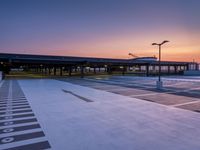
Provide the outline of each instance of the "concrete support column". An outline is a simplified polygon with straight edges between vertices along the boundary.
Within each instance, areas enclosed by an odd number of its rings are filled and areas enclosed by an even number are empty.
[[[107,66],[107,72],[108,74],[112,74],[112,70],[111,66]]]
[[[125,75],[126,67],[127,66],[123,66],[122,71],[122,75],[124,76]]]
[[[81,78],[84,78],[84,66],[81,66]]]
[[[185,64],[184,66],[184,71],[188,70],[187,69],[187,66]]]
[[[51,68],[49,66],[48,71],[50,72],[47,74],[51,75]]]
[[[179,65],[178,67],[177,65],[177,71],[179,72],[181,70]]]
[[[197,67],[199,67],[197,63],[195,66],[195,70],[199,70],[199,68]]]
[[[141,71],[141,66],[138,66],[139,70],[140,73]]]
[[[56,67],[54,67],[54,75],[56,75]]]
[[[148,78],[149,74],[149,65],[146,65],[146,75]]]
[[[186,65],[186,69],[188,72],[189,68],[189,64]]]
[[[156,71],[156,68],[154,64],[152,67],[153,75]]]
[[[43,67],[41,67],[41,72],[43,75]]]
[[[47,73],[47,67],[45,67],[45,76]]]
[[[105,72],[109,72],[108,71],[107,67],[103,67],[105,68]]]
[[[175,70],[175,74],[177,74],[177,66],[174,66]]]
[[[75,71],[77,74],[77,67],[75,67]],[[72,69],[70,65],[71,71]]]
[[[63,69],[64,68],[60,67],[60,76],[64,75],[63,74]]]
[[[71,66],[67,69],[70,71],[68,72],[69,74],[67,75],[71,76],[72,71],[72,67]],[[77,70],[76,68],[75,71]]]
[[[168,65],[168,74],[170,74],[170,65]]]

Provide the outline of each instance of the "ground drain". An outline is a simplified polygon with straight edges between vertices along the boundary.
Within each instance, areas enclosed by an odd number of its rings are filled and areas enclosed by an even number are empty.
[[[70,91],[69,91],[62,89],[63,92],[68,93],[86,102],[94,102],[91,100],[76,94]]]
[[[200,113],[200,110],[193,110],[196,112]]]
[[[141,99],[143,100],[151,102],[155,102],[154,101],[149,99],[143,98]]]

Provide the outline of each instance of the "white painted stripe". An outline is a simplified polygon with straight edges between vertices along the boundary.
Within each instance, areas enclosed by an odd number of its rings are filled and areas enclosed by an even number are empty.
[[[30,144],[36,143],[44,141],[47,141],[46,137],[38,137],[40,138],[35,138],[27,140],[20,141],[11,143],[3,144],[1,145],[1,149],[7,149],[11,148],[25,145]]]
[[[17,115],[30,114],[34,113],[32,112],[20,112],[22,113],[18,113],[8,114],[4,114],[0,116],[2,117],[9,116],[14,115],[12,116]]]
[[[192,101],[193,102],[180,103],[182,104],[169,105],[170,106],[176,107],[190,104],[200,103],[200,101]]]
[[[85,79],[85,80],[94,81],[104,83],[108,83],[120,85],[133,86],[134,86],[134,82],[133,84],[121,82],[122,81],[107,81],[103,80],[105,81],[92,79],[86,78]],[[142,85],[137,84],[138,87],[141,87],[145,89],[149,89],[153,87],[150,87]]]
[[[27,130],[14,132],[8,133],[0,134],[0,138],[12,136],[24,134],[29,133],[39,132],[39,131],[43,132],[41,128],[34,128],[36,129],[31,129]]]
[[[17,106],[10,105],[10,107],[14,108],[25,107],[30,106],[28,103],[27,105]],[[6,107],[0,107],[0,109],[5,109],[9,106],[4,106]]]
[[[149,93],[145,94],[131,95],[128,96],[132,97],[145,96],[156,95],[169,94],[178,93],[176,92],[164,92],[162,93]]]
[[[1,80],[0,83],[0,89],[2,85],[3,85],[4,81],[5,80]]]
[[[33,119],[37,117],[34,116],[29,116],[31,117],[26,117],[16,118],[8,119],[0,120],[0,123],[7,121],[15,121],[27,119]]]
[[[31,108],[27,108],[19,109],[12,110],[12,106],[11,109],[7,110],[7,111],[5,110],[1,110],[0,113],[3,113],[9,111],[18,111],[29,110],[33,111],[32,110]],[[14,112],[13,114],[15,114]]]
[[[164,80],[176,81],[180,81],[191,82],[200,82],[200,80],[192,79],[187,79],[173,78],[165,78],[163,77]]]
[[[26,123],[16,124],[5,126],[1,126],[0,129],[9,128],[14,127],[18,127],[22,126],[35,124],[39,122],[34,121],[36,122],[32,122]]]

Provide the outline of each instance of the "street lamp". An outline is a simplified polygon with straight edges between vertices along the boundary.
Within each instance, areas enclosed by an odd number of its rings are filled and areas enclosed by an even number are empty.
[[[161,89],[162,87],[161,74],[161,46],[166,43],[170,41],[164,40],[166,41],[162,41],[164,42],[157,44],[159,43],[152,43],[152,45],[160,46],[159,47],[159,72],[158,76],[159,76],[157,83],[157,89]]]

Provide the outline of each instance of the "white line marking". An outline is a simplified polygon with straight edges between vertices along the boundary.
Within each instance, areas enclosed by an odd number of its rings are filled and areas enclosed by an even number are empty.
[[[193,102],[188,102],[179,104],[171,105],[170,106],[176,107],[185,105],[192,104],[199,103],[200,101],[191,101]]]
[[[131,97],[135,96],[133,97],[144,96],[156,95],[160,94],[158,95],[165,94],[169,94],[173,93],[171,94],[176,93],[178,92],[164,92],[162,93],[152,93],[142,94],[134,95],[130,95]]]

